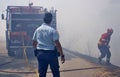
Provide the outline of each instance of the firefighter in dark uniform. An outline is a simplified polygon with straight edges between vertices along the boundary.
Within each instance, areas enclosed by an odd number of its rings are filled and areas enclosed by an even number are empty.
[[[50,13],[46,13],[44,19],[44,23],[39,27],[35,30],[33,37],[33,46],[36,50],[35,49],[35,54],[37,57],[38,61],[38,65],[39,77],[46,77],[46,75],[47,69],[49,64],[53,74],[53,77],[60,77],[59,64],[58,60],[58,56],[56,52],[58,51],[60,54],[61,58],[61,62],[64,63],[65,61],[64,55],[62,49],[61,45],[59,41],[59,37],[58,33],[55,29],[50,26],[52,24],[50,24],[52,20],[52,14]],[[57,47],[57,51],[56,49]]]
[[[106,60],[106,64],[110,64],[110,61],[111,53],[109,49],[110,48],[109,43],[111,38],[112,32],[113,34],[113,29],[107,29],[107,32],[102,34],[98,43],[98,49],[99,49],[101,54],[99,58],[98,57],[100,64],[102,60],[105,56],[107,57]]]

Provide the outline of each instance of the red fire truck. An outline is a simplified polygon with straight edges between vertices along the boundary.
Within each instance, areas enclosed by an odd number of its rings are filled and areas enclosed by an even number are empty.
[[[7,12],[6,17],[6,47],[8,51],[8,55],[14,57],[19,57],[23,56],[24,47],[26,50],[27,55],[33,55],[34,51],[33,53],[32,41],[32,37],[34,32],[36,28],[40,26],[43,22],[43,17],[46,12],[51,12],[53,15],[52,27],[56,29],[56,10],[52,8],[48,11],[47,9],[40,6],[34,6],[28,5],[30,6],[8,6],[6,12]],[[4,18],[3,14],[2,17],[3,18]]]

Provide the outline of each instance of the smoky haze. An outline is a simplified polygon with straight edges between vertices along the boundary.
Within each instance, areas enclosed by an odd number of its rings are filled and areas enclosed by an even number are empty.
[[[107,28],[113,28],[114,32],[112,36],[112,38],[110,44],[111,48],[110,49],[112,54],[111,61],[114,64],[120,66],[120,62],[119,58],[120,52],[119,53],[120,47],[119,48],[120,40],[119,42],[120,37],[120,33],[119,35],[120,27],[120,21],[119,23],[120,17],[120,1],[118,0],[82,0],[82,1],[78,3],[77,1],[75,2],[68,2],[66,1],[67,4],[66,5],[62,11],[63,14],[62,14],[57,17],[60,17],[58,24],[60,35],[61,33],[61,39],[63,46],[64,47],[68,49],[72,50],[76,52],[76,51],[81,53],[86,54],[90,56],[96,57],[96,58],[100,55],[99,51],[97,47],[97,43],[99,39],[101,34],[105,32]],[[67,5],[68,4],[70,5]]]
[[[62,44],[63,47],[73,51],[76,52],[80,52],[80,53],[95,57],[97,58],[100,54],[98,49],[97,47],[97,43],[99,39],[101,34],[105,32],[107,28],[113,28],[114,32],[112,36],[110,44],[111,48],[110,49],[112,54],[111,61],[114,64],[120,66],[120,62],[119,58],[120,52],[119,53],[120,47],[119,48],[120,43],[119,38],[120,40],[120,33],[119,35],[120,29],[120,21],[119,23],[120,17],[120,0],[68,0],[70,1],[66,0],[30,0],[35,4],[33,5],[38,5],[49,8],[52,7],[53,7],[58,10],[57,13],[57,28],[59,32],[60,36],[60,40]],[[1,11],[6,8],[9,5],[26,5],[28,0],[20,1],[18,0],[18,2],[15,0],[11,0],[9,1],[10,3],[7,2],[8,0],[7,1],[3,0],[0,1],[3,2],[0,6],[2,7],[0,10]],[[2,33],[4,30],[5,32],[5,22],[1,20],[0,21],[0,28],[4,28],[0,32],[1,33],[0,37],[5,37]],[[4,27],[3,25],[4,23]],[[1,6],[2,5],[4,6]],[[1,15],[1,12],[0,13]]]

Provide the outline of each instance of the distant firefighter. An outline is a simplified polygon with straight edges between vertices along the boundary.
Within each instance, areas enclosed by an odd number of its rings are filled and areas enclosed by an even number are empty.
[[[98,45],[98,49],[99,49],[101,54],[99,58],[97,59],[99,59],[99,63],[101,63],[102,60],[105,56],[106,58],[106,64],[109,65],[110,63],[111,52],[110,52],[109,48],[110,48],[109,44],[111,37],[111,36],[113,33],[113,29],[111,28],[112,29],[107,29],[107,32],[102,34],[99,40]]]

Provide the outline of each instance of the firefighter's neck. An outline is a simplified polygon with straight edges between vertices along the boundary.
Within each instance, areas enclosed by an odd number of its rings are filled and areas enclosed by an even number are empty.
[[[52,24],[50,23],[45,23],[45,24],[50,26]]]

